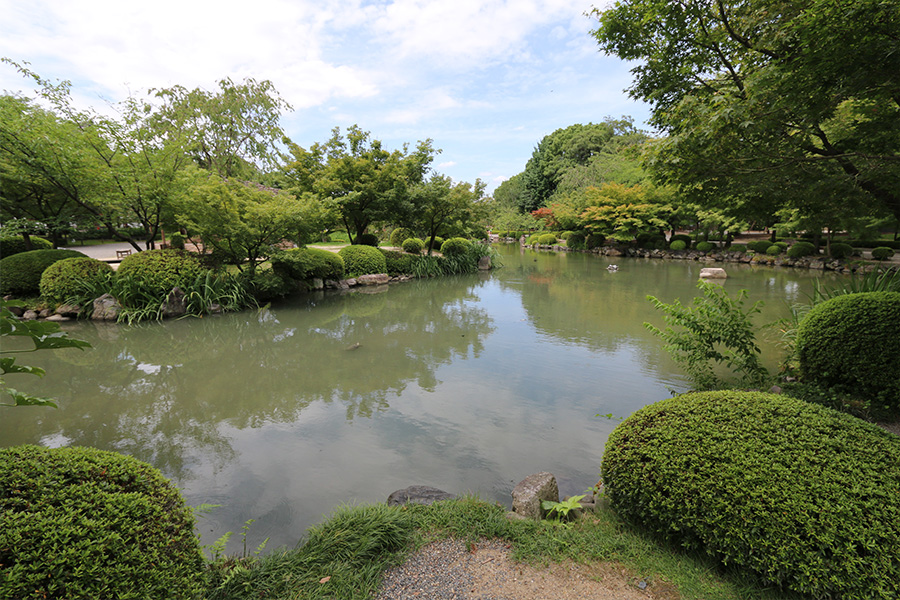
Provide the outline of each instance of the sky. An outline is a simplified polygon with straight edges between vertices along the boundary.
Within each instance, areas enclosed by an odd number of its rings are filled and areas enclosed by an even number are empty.
[[[0,0],[0,56],[26,63],[44,79],[72,81],[75,102],[100,110],[131,95],[176,85],[213,91],[221,78],[269,80],[294,110],[282,117],[283,128],[292,141],[304,147],[329,139],[332,128],[358,125],[390,149],[430,138],[440,151],[433,163],[434,170],[460,181],[484,180],[490,192],[502,181],[522,171],[539,140],[556,130],[574,124],[628,116],[645,129],[650,108],[627,97],[632,65],[602,53],[590,33],[597,23],[587,12],[610,4],[603,0],[256,0],[249,2],[186,0],[28,0]],[[0,64],[0,91],[30,93],[29,82],[9,65]]]

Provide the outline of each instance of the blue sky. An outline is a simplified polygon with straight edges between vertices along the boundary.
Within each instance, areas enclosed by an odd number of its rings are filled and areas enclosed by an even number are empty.
[[[174,85],[211,89],[223,77],[269,79],[295,110],[282,119],[286,134],[303,147],[328,138],[334,126],[358,125],[391,148],[431,137],[442,151],[432,166],[459,181],[484,180],[491,191],[503,180],[521,171],[540,138],[563,126],[629,115],[642,127],[650,114],[646,105],[631,100],[623,90],[630,84],[629,64],[601,53],[589,32],[596,23],[584,13],[609,3],[601,0],[402,0],[368,2],[355,0],[257,0],[253,2],[162,0],[150,3],[125,0],[0,0],[0,56],[31,63],[31,68],[46,79],[71,79],[77,102],[97,108],[149,89]],[[28,82],[8,65],[0,65],[0,90],[28,92]]]

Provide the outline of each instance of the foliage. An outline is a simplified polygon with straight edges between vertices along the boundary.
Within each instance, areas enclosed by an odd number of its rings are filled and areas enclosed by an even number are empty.
[[[185,239],[184,235],[179,232],[174,232],[169,235],[169,247],[179,250],[185,250]]]
[[[759,313],[761,301],[745,309],[746,290],[741,290],[737,299],[730,298],[725,290],[718,285],[701,280],[698,285],[705,296],[695,298],[692,306],[686,307],[677,300],[672,304],[665,304],[653,296],[648,296],[648,300],[658,309],[665,313],[664,319],[668,326],[663,331],[649,323],[643,324],[666,343],[665,348],[671,355],[687,372],[699,389],[713,389],[729,385],[716,372],[716,365],[724,365],[739,377],[739,384],[749,387],[765,385],[769,378],[769,373],[759,360],[760,351],[755,341],[755,328],[751,320],[752,315]],[[676,331],[672,326],[681,328]]]
[[[716,246],[712,243],[707,241],[701,241],[696,244],[695,249],[700,252],[709,252],[714,250]]]
[[[116,272],[116,279],[129,279],[145,293],[161,299],[175,287],[184,287],[201,275],[204,270],[196,256],[184,251],[172,249],[159,249],[130,254],[123,259]],[[116,296],[124,305],[129,304]]]
[[[467,253],[473,245],[469,241],[463,238],[451,238],[444,242],[441,247],[441,253],[444,257],[461,256]]]
[[[829,247],[829,254],[832,258],[841,259],[846,258],[852,256],[854,249],[847,244],[841,243],[832,243]]]
[[[557,243],[557,238],[554,234],[550,233],[539,235],[538,240],[538,244],[544,246],[552,245]]]
[[[380,250],[385,256],[387,270],[386,271],[390,276],[405,275],[411,275],[416,273],[416,266],[423,257],[416,255],[406,254],[401,252],[381,249]]]
[[[871,252],[872,258],[879,261],[883,261],[891,258],[895,253],[893,249],[888,247],[882,246],[878,246],[880,247],[873,248]]]
[[[813,307],[799,323],[796,342],[798,361],[803,379],[827,387],[852,390],[855,395],[869,400],[876,412],[894,413],[900,415],[900,346],[897,342],[897,333],[900,329],[900,292],[866,292],[840,295],[820,303]]]
[[[671,242],[669,246],[670,250],[677,251],[681,251],[686,249],[687,245],[684,241],[679,239],[680,240],[675,240]]]
[[[582,191],[583,199],[579,204],[586,207],[579,216],[580,225],[594,232],[601,233],[610,238],[627,243],[641,233],[658,234],[669,227],[669,219],[674,211],[662,190],[645,186],[627,186],[607,182],[598,188],[589,188]]]
[[[53,244],[49,241],[43,238],[30,235],[29,240],[32,247],[28,248],[25,240],[23,236],[15,236],[13,237],[0,237],[0,258],[4,258],[16,254],[32,250],[47,249],[53,249]]]
[[[57,261],[77,257],[86,257],[83,253],[71,250],[51,249],[47,250],[34,250],[16,254],[0,259],[0,271],[3,275],[0,279],[0,296],[10,295],[18,297],[24,297],[33,296],[39,293],[41,277],[45,269]]]
[[[571,232],[566,241],[567,247],[577,250],[581,250],[586,248],[586,237],[583,232],[577,231],[579,232]]]
[[[88,448],[41,448],[33,445],[0,449],[0,564],[4,564],[4,576],[0,582],[0,595],[9,598],[186,598],[196,598],[205,586],[204,561],[193,529],[194,517],[178,491],[157,469],[125,455]]]
[[[248,302],[248,305],[260,305],[289,295],[297,289],[289,279],[282,277],[272,269],[257,269],[254,273],[244,272],[240,274],[239,281],[243,290],[252,298],[252,302]]]
[[[735,564],[756,573],[761,581],[816,597],[890,598],[900,592],[900,565],[894,559],[900,551],[900,497],[894,491],[900,483],[900,444],[895,436],[853,417],[787,397],[757,392],[723,391],[686,394],[642,408],[619,425],[609,437],[603,457],[603,482],[612,507],[624,518],[690,549],[700,550],[726,564]],[[852,473],[853,485],[847,485],[847,476]]]
[[[390,245],[394,247],[401,247],[405,240],[414,236],[414,232],[406,227],[397,227],[391,232],[390,239]]]
[[[32,343],[32,348],[16,349],[10,350],[8,346],[0,348],[0,375],[15,374],[31,374],[41,377],[45,374],[44,369],[26,365],[16,364],[16,357],[7,355],[31,352],[47,349],[70,348],[90,348],[90,343],[68,337],[66,333],[61,331],[57,322],[32,320],[26,321],[15,319],[8,307],[23,307],[23,302],[0,300],[0,338],[9,336],[29,338]],[[14,399],[14,406],[24,406],[35,405],[57,407],[51,398],[38,397],[7,387],[4,379],[0,379],[0,393],[8,394]],[[13,406],[1,402],[0,406]]]
[[[732,244],[727,248],[731,252],[746,252],[748,248],[747,245],[741,244]]]
[[[339,280],[343,278],[344,270],[344,262],[341,256],[332,252],[316,248],[298,248],[279,252],[272,255],[270,261],[273,271],[283,277],[296,280],[307,281],[313,278],[318,278],[324,280]]]
[[[114,271],[110,265],[102,261],[88,257],[77,257],[60,260],[51,265],[43,272],[40,282],[40,294],[46,301],[54,303],[63,303],[79,295],[81,289],[86,285],[94,287],[101,283],[108,282]]]
[[[809,242],[801,241],[797,241],[788,249],[787,256],[790,258],[799,258],[818,254],[815,245]]]
[[[592,249],[597,248],[603,246],[607,238],[602,234],[596,233],[592,233],[587,236],[586,241],[586,249]]]
[[[777,244],[771,244],[766,250],[765,252],[767,255],[774,256],[780,255],[783,251],[782,247]]]
[[[567,522],[574,513],[581,508],[580,502],[586,495],[576,495],[559,502],[545,500],[541,502],[542,509],[548,511],[547,516],[563,522]]]
[[[476,180],[474,185],[464,182],[454,183],[449,177],[434,173],[428,180],[412,187],[409,192],[409,199],[411,210],[408,221],[424,234],[429,250],[434,247],[434,241],[439,234],[448,235],[467,235],[468,230],[475,227],[478,220],[486,214],[481,202],[486,185],[480,180]]]
[[[425,247],[425,243],[419,238],[411,237],[403,241],[402,246],[403,251],[412,254],[421,254]]]
[[[353,277],[365,274],[378,274],[387,272],[387,264],[383,253],[377,248],[366,246],[357,245],[355,246],[348,246],[341,249],[338,254],[343,259],[347,276]]]
[[[747,246],[748,249],[754,252],[761,253],[766,253],[768,249],[772,244],[772,242],[768,240],[755,240],[748,243]]]
[[[378,247],[379,243],[379,239],[377,235],[370,233],[363,233],[357,237],[354,241],[357,244],[374,247]]]

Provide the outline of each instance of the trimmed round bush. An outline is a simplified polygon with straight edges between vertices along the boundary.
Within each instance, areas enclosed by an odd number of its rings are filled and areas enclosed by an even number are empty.
[[[728,247],[728,251],[733,252],[738,252],[745,253],[748,249],[747,245],[743,244],[732,244]]]
[[[418,238],[413,237],[405,240],[402,244],[402,249],[406,252],[412,254],[421,254],[425,247],[424,241]]]
[[[148,293],[163,296],[167,294],[176,286],[186,286],[194,281],[205,270],[195,255],[182,250],[172,249],[154,249],[131,254],[125,257],[121,262],[117,270],[116,278],[130,278]]]
[[[336,253],[317,248],[306,247],[286,250],[275,254],[269,258],[273,269],[280,277],[302,281],[306,281],[315,278],[326,280],[339,280],[343,278],[345,266],[342,258]]]
[[[765,253],[771,256],[775,256],[779,255],[783,252],[783,248],[777,244],[771,244],[767,249]]]
[[[897,336],[900,331],[900,292],[866,292],[845,294],[820,303],[811,309],[798,326],[796,344],[799,366],[803,379],[826,387],[835,387],[852,390],[859,397],[882,400],[885,404],[873,406],[878,413],[882,409],[892,413],[900,410],[900,343]]]
[[[43,238],[34,236],[30,236],[31,245],[30,249],[26,247],[24,239],[20,236],[8,236],[6,237],[0,237],[0,258],[4,258],[16,254],[32,250],[53,249],[53,244],[49,241]]]
[[[682,251],[687,248],[687,244],[682,240],[675,240],[670,243],[669,249],[673,251]]]
[[[411,238],[414,234],[410,229],[403,227],[398,227],[392,231],[389,240],[392,247],[402,247],[403,242],[407,239]]]
[[[671,237],[670,242],[670,248],[671,246],[671,242],[677,241],[679,240],[685,242],[685,249],[690,249],[692,242],[691,236],[684,234],[676,234]]]
[[[386,262],[386,273],[392,276],[403,275],[411,275],[415,273],[415,263],[423,258],[423,257],[390,250],[380,249],[379,250],[384,255]]]
[[[526,241],[526,245],[532,245],[537,244],[539,239],[541,236],[541,234],[533,234],[528,237]]]
[[[538,240],[538,244],[544,246],[556,244],[558,240],[555,234],[550,233],[546,233],[539,236]]]
[[[169,235],[169,247],[176,249],[184,250],[185,246],[185,236],[179,232],[174,232]]]
[[[42,274],[39,287],[41,296],[49,302],[62,303],[71,298],[78,297],[86,289],[92,290],[110,278],[114,271],[110,265],[102,261],[88,257],[75,257],[58,261],[49,266]]]
[[[574,232],[572,231],[563,231],[558,236],[560,240],[567,241]]]
[[[847,258],[852,256],[854,251],[853,247],[848,244],[842,243],[831,243],[829,249],[829,254],[832,258],[839,259]]]
[[[705,241],[701,241],[696,244],[695,249],[700,252],[709,252],[715,250],[715,245],[711,242]]]
[[[781,395],[729,390],[686,394],[642,408],[623,421],[609,437],[603,458],[603,481],[608,499],[619,515],[667,539],[755,573],[762,582],[821,598],[894,598],[900,593],[900,463],[900,441],[897,437],[850,415]]]
[[[592,249],[601,247],[605,243],[606,239],[604,235],[599,233],[592,233],[587,236],[585,243],[587,249]]]
[[[367,274],[374,274],[387,273],[387,266],[384,254],[377,248],[366,245],[354,245],[342,248],[338,253],[344,262],[346,274],[350,276],[357,276]]]
[[[755,240],[748,243],[747,246],[748,249],[754,252],[761,253],[766,253],[771,244],[773,243],[768,240]]]
[[[440,251],[445,256],[460,256],[466,253],[472,245],[467,239],[456,237],[458,238],[450,238],[443,243]]]
[[[895,253],[893,249],[888,247],[881,246],[873,249],[871,253],[873,259],[880,261],[886,260],[892,257]]]
[[[204,591],[205,563],[194,528],[194,516],[177,489],[157,469],[126,455],[89,448],[42,448],[34,445],[0,449],[0,560],[5,574],[0,579],[0,598],[103,598],[140,599],[197,598]]]
[[[379,243],[379,240],[377,235],[369,233],[364,233],[357,238],[356,245],[363,245],[373,247],[378,247]]]
[[[800,258],[817,254],[817,251],[815,245],[809,242],[803,241],[797,241],[788,249],[787,256],[790,258]]]
[[[40,292],[40,283],[43,272],[54,263],[65,259],[79,257],[86,257],[83,253],[72,250],[50,249],[23,252],[0,259],[0,296],[11,295],[17,297],[37,296]]]
[[[578,250],[586,249],[586,235],[582,232],[571,232],[566,240],[567,247]]]

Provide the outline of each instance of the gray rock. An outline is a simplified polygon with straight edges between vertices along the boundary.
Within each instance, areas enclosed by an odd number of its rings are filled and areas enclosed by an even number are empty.
[[[394,492],[389,495],[387,502],[388,506],[397,506],[409,503],[416,504],[430,505],[436,502],[444,500],[455,499],[454,495],[436,488],[418,485],[414,485]]]
[[[358,285],[370,286],[387,284],[390,280],[390,276],[387,274],[366,274],[357,278]]]
[[[540,520],[543,513],[541,505],[543,501],[559,502],[559,492],[557,482],[554,475],[548,472],[543,472],[530,475],[516,485],[512,492],[512,508],[513,512],[534,520]]]
[[[180,317],[186,314],[186,295],[182,289],[178,287],[174,287],[167,296],[161,307],[161,310],[163,318],[175,318]]]
[[[310,282],[310,288],[315,290],[319,290],[324,289],[325,285],[324,281],[319,278],[313,278]]]
[[[23,313],[21,318],[24,320],[34,320],[38,318],[39,316],[37,312],[31,309],[27,310]]]
[[[120,306],[115,297],[107,293],[98,298],[93,301],[93,309],[91,319],[97,321],[117,321]]]
[[[19,306],[8,306],[7,308],[10,312],[12,314],[17,317],[23,317],[24,313],[26,312],[24,308]]]
[[[59,322],[70,321],[71,319],[70,317],[64,316],[60,314],[56,313],[51,315],[46,318],[47,321],[55,322]]]
[[[209,304],[208,310],[209,314],[216,315],[224,313],[224,308],[220,304],[216,303]]]
[[[701,269],[700,278],[709,279],[723,279],[727,278],[727,274],[725,269],[719,268],[710,267]]]
[[[484,256],[479,259],[478,266],[478,270],[489,270],[492,268],[492,264],[490,256]]]
[[[39,318],[45,319],[53,314],[53,313],[54,312],[47,308],[45,308],[40,311],[38,315]]]
[[[56,310],[56,314],[67,317],[77,317],[81,310],[81,306],[75,305],[64,304],[59,306]]]

